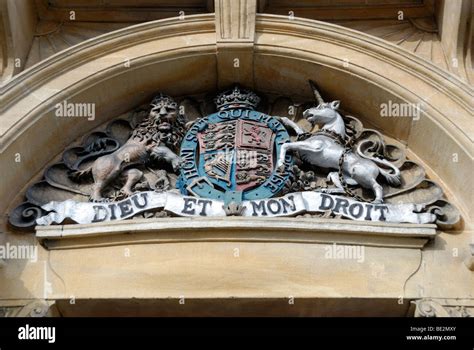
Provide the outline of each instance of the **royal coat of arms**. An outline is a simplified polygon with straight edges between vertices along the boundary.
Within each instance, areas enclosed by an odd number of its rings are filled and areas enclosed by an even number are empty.
[[[207,116],[195,122],[185,136],[181,148],[182,169],[179,186],[183,195],[191,194],[197,196],[230,202],[240,203],[244,200],[270,198],[280,192],[289,178],[292,161],[292,157],[287,157],[285,164],[287,171],[279,173],[275,171],[275,155],[279,153],[282,145],[290,141],[290,137],[285,126],[275,118],[254,110],[260,99],[253,93],[237,88],[222,94],[215,100],[219,112]]]
[[[233,216],[274,217],[306,215],[342,218],[351,220],[425,224],[435,223],[443,227],[451,227],[460,220],[458,210],[444,199],[442,190],[436,183],[428,179],[422,167],[407,158],[401,146],[386,145],[384,138],[378,131],[364,128],[358,119],[340,111],[340,101],[325,102],[315,84],[310,81],[316,102],[300,102],[299,111],[292,116],[277,107],[278,99],[270,106],[261,106],[260,96],[237,85],[219,94],[212,100],[206,98],[199,101],[185,98],[179,101],[161,93],[147,105],[130,112],[126,117],[113,120],[64,151],[61,160],[46,169],[42,180],[32,185],[25,193],[26,200],[11,211],[9,223],[16,228],[30,229],[37,225],[59,224],[67,221],[81,224],[128,219],[137,217],[190,216]]]

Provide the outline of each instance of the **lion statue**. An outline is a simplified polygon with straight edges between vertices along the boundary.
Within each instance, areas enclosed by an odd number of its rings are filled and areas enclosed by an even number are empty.
[[[84,170],[72,173],[71,177],[76,179],[82,176],[91,174],[94,182],[90,196],[91,201],[99,202],[104,200],[103,193],[107,186],[112,184],[115,180],[120,178],[124,183],[119,192],[125,196],[133,195],[133,188],[142,178],[144,173],[137,168],[140,164],[148,164],[150,160],[159,161],[164,161],[170,164],[176,173],[181,163],[181,158],[176,154],[178,150],[185,131],[184,127],[185,123],[184,118],[178,111],[178,105],[171,97],[161,94],[152,99],[151,109],[147,117],[133,130],[132,134],[125,144],[111,154],[104,155],[96,159],[91,166]]]

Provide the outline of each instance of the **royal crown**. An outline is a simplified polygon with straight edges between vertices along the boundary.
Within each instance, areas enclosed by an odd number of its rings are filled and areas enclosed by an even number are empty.
[[[229,90],[223,92],[218,95],[214,100],[218,110],[221,111],[231,109],[239,108],[252,109],[252,110],[256,108],[260,101],[260,98],[254,93],[248,90],[242,88],[238,86],[236,86]]]
[[[151,102],[150,104],[152,108],[159,104],[169,105],[173,105],[176,106],[176,103],[173,98],[160,92],[159,95],[155,96]]]

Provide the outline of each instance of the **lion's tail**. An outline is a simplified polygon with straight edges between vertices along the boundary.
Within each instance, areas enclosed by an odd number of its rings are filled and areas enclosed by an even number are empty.
[[[92,177],[92,166],[89,167],[83,170],[78,170],[72,171],[67,175],[73,180],[82,180],[91,179]]]

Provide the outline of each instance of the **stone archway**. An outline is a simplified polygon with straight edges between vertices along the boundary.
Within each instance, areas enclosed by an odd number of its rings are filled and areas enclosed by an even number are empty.
[[[79,45],[48,59],[16,77],[1,88],[4,98],[0,162],[13,165],[2,169],[0,212],[5,213],[20,200],[18,193],[39,176],[41,170],[71,142],[99,125],[144,102],[160,89],[177,96],[206,94],[235,81],[269,94],[306,98],[311,92],[305,88],[307,78],[317,79],[326,96],[341,99],[347,111],[365,117],[365,122],[406,144],[413,157],[421,161],[431,176],[444,184],[449,197],[461,210],[465,219],[465,231],[456,236],[443,236],[443,242],[426,249],[421,255],[409,250],[391,251],[390,258],[408,261],[395,283],[369,294],[371,299],[384,294],[395,301],[401,292],[410,298],[417,297],[416,280],[429,278],[430,296],[452,298],[470,294],[466,281],[473,278],[464,265],[449,262],[450,250],[457,248],[466,249],[469,241],[467,232],[472,224],[469,220],[471,190],[466,192],[464,179],[470,176],[472,161],[472,126],[469,119],[472,109],[468,84],[447,74],[426,61],[375,38],[336,25],[304,19],[289,20],[284,16],[258,15],[249,7],[245,15],[229,27],[225,24],[230,14],[224,9],[216,8],[217,16],[211,14],[190,16],[186,20],[168,19],[141,24],[110,33]],[[259,290],[270,290],[293,274],[304,276],[308,269],[302,261],[291,260],[295,269],[273,277],[268,283],[250,282],[234,290],[230,287],[213,292],[197,288],[197,283],[189,284],[191,298],[205,297],[224,298],[234,293],[243,298],[254,298]],[[394,102],[423,103],[423,113],[419,122],[407,119],[402,122],[380,118],[380,104],[389,100]],[[94,121],[63,119],[54,117],[54,106],[62,101],[95,103],[97,117]],[[27,279],[22,287],[12,277],[6,278],[10,285],[5,292],[5,298],[27,299],[40,297],[43,291],[35,286],[37,268],[26,268]],[[307,297],[321,298],[331,295],[302,276],[298,283],[308,288]],[[164,298],[165,294],[180,297],[174,277],[167,274],[168,288],[156,298]],[[405,284],[423,260],[428,261],[428,272],[417,276],[406,291]],[[85,288],[82,296],[93,298],[114,297],[114,291],[95,291]],[[227,261],[219,274],[227,268],[226,285],[232,287],[232,280],[240,272]],[[367,290],[362,289],[352,294],[350,285],[335,286],[346,297],[362,297]],[[215,256],[220,249],[232,249],[232,244],[227,243],[204,253],[211,257],[207,268],[218,261]],[[449,268],[456,290],[445,286],[437,278]],[[76,251],[63,259],[60,253],[53,254],[58,264],[67,265],[79,257]],[[141,254],[159,253],[170,258],[172,250],[140,247]],[[271,254],[256,264],[269,264],[278,255],[279,247],[274,244]],[[283,287],[271,295],[275,298],[287,296],[293,286]],[[194,248],[181,247],[190,254],[205,247],[197,243]],[[143,297],[151,297],[154,286],[150,286],[141,291]],[[243,270],[252,272],[252,260],[246,260]],[[190,257],[181,273],[185,273],[194,264]],[[301,245],[292,253],[309,254]],[[263,253],[253,245],[242,244],[251,251]],[[122,293],[116,293],[115,297],[127,298],[129,288]],[[458,166],[449,166],[454,154]],[[15,271],[18,267],[6,266],[3,270]],[[116,246],[111,254],[118,254],[122,248]],[[373,267],[367,267],[360,275],[369,273]],[[50,259],[48,252],[42,252],[42,258]],[[317,283],[322,283],[327,275],[321,275]],[[69,280],[77,288],[81,282]],[[132,274],[140,274],[140,270],[132,269]],[[298,290],[299,295],[306,294],[303,288]],[[14,162],[19,153],[22,161]],[[447,266],[440,266],[439,261],[445,261]],[[91,279],[98,281],[101,277],[97,275]],[[68,271],[77,272],[75,265]],[[382,252],[374,250],[375,257]],[[256,273],[255,279],[264,276]]]

